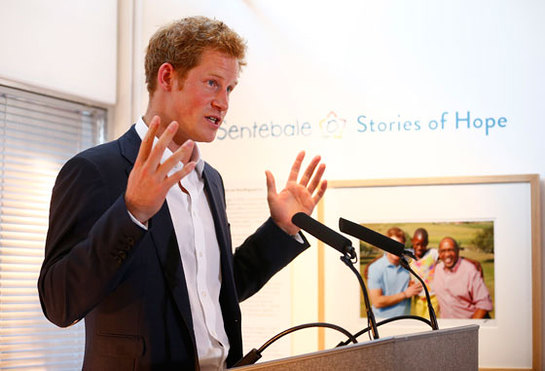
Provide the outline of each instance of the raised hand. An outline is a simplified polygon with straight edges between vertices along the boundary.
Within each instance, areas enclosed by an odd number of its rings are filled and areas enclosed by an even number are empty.
[[[195,162],[189,162],[194,146],[193,141],[188,140],[181,146],[164,162],[160,163],[162,156],[178,129],[178,122],[172,121],[163,133],[154,147],[153,144],[161,119],[156,115],[151,121],[146,135],[141,144],[133,169],[129,175],[125,198],[128,211],[138,220],[144,224],[154,215],[158,212],[164,202],[169,189],[193,170],[196,164]],[[182,169],[168,176],[169,171],[179,162],[185,164]]]
[[[287,183],[284,189],[277,193],[274,177],[270,171],[266,171],[267,189],[267,198],[272,219],[277,225],[287,233],[294,236],[300,229],[291,222],[292,216],[298,212],[303,212],[310,215],[316,205],[325,193],[327,186],[327,181],[321,179],[325,169],[325,164],[318,165],[320,161],[320,156],[314,157],[298,182],[299,172],[305,155],[304,150],[298,154],[290,172]]]

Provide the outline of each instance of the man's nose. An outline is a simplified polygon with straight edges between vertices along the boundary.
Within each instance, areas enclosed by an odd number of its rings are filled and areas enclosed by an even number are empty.
[[[226,111],[228,110],[229,100],[229,96],[227,91],[220,91],[215,97],[212,102],[213,106],[221,111]]]

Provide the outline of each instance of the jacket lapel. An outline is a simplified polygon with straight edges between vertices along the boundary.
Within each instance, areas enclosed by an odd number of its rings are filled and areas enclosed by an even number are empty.
[[[124,135],[120,137],[118,141],[120,148],[120,153],[128,162],[127,168],[125,170],[128,175],[132,169],[138,153],[141,141],[141,140],[136,131],[134,124]]]
[[[241,316],[234,278],[232,246],[226,212],[224,190],[221,178],[218,173],[206,163],[203,172],[203,176],[205,184],[205,191],[207,192],[209,203],[214,221],[216,234],[220,248],[222,285],[220,295],[220,305],[221,305],[225,329],[230,341],[230,348],[227,360],[227,364],[234,364],[240,357],[242,353],[241,322],[240,323]]]
[[[168,286],[172,292],[175,303],[195,343],[192,319],[186,283],[177,242],[166,200],[157,214],[153,216],[148,227],[150,235],[166,281]],[[131,171],[139,151],[141,140],[136,131],[133,125],[129,131],[119,138],[120,152],[127,159],[128,163],[126,170],[127,176]]]
[[[178,245],[171,219],[169,210],[166,201],[159,212],[153,216],[149,227],[151,237],[160,263],[163,269],[163,273],[168,286],[172,292],[174,300],[183,319],[193,339],[194,337],[193,325],[188,293]]]
[[[216,234],[222,255],[222,263],[225,252],[230,256],[232,253],[232,249],[231,240],[228,228],[228,224],[225,206],[225,197],[221,179],[217,173],[206,163],[205,164],[203,175],[205,186],[205,190],[208,196],[208,199],[214,221]]]

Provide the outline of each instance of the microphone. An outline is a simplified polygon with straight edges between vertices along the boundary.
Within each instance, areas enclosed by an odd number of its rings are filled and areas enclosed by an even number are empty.
[[[409,251],[404,249],[405,246],[401,243],[363,226],[340,217],[339,220],[339,228],[341,232],[348,234],[359,239],[397,256],[401,257],[407,255],[415,259],[414,255]]]
[[[340,260],[348,266],[358,279],[363,294],[369,327],[371,328],[374,339],[378,339],[379,337],[378,331],[374,315],[372,311],[366,287],[361,275],[355,267],[354,269],[354,262],[350,261],[358,258],[350,240],[317,221],[303,212],[298,212],[292,218],[292,223],[315,237],[339,251],[342,255]]]
[[[300,212],[293,215],[292,220],[293,224],[334,248],[344,255],[348,255],[352,260],[357,256],[350,240],[317,221],[303,212]]]

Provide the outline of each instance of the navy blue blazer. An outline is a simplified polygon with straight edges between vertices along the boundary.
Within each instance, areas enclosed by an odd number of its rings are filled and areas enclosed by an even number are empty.
[[[166,202],[149,222],[148,232],[136,225],[129,217],[124,199],[128,176],[136,158],[141,141],[133,126],[119,139],[87,150],[70,159],[60,171],[53,190],[44,260],[38,282],[38,288],[43,312],[50,321],[61,327],[68,326],[84,318],[86,331],[84,369],[101,370],[198,369],[197,353],[186,283],[175,234]],[[220,301],[225,327],[230,343],[227,365],[232,366],[242,355],[241,319],[239,302],[254,294],[278,271],[308,247],[308,243],[300,244],[281,230],[270,218],[232,254],[230,230],[226,215],[224,188],[220,174],[206,163],[203,175],[220,249],[222,282]]]

